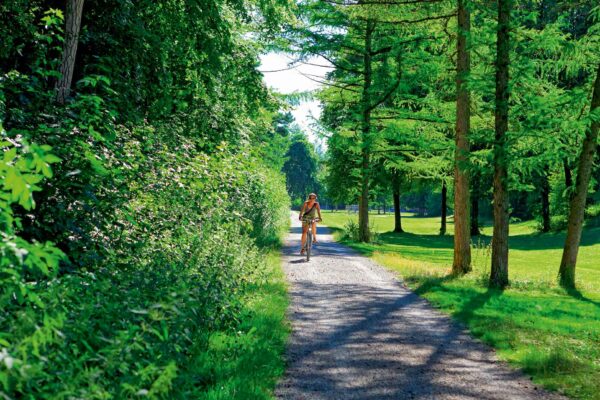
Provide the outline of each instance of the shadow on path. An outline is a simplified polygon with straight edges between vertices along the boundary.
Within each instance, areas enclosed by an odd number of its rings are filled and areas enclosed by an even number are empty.
[[[334,242],[327,229],[320,230],[320,243],[315,250],[315,257],[306,263],[297,256],[300,227],[294,227],[284,249],[284,267],[290,286],[291,305],[289,311],[293,329],[287,353],[288,371],[276,390],[277,398],[291,400],[337,400],[448,399],[552,399],[560,397],[535,388],[522,374],[498,362],[490,348],[475,340],[460,326],[435,310],[416,294],[405,288],[389,273],[355,251]],[[496,295],[498,291],[489,291],[475,296],[464,308],[464,319]],[[442,282],[430,282],[431,287]]]

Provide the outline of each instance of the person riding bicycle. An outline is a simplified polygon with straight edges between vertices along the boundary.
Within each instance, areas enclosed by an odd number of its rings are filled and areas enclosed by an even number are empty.
[[[321,212],[319,204],[316,200],[317,200],[317,195],[314,193],[310,193],[307,200],[304,203],[301,209],[299,216],[299,220],[302,221],[302,236],[301,243],[302,245],[300,254],[304,254],[305,250],[305,246],[308,228],[310,220],[317,220],[316,216],[318,213],[318,221],[322,221]],[[312,225],[313,243],[317,243],[316,236],[316,221],[314,221]]]

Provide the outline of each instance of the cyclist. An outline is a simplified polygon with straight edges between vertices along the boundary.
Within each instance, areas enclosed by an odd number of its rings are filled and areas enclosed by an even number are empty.
[[[318,221],[322,221],[321,212],[319,204],[317,201],[317,195],[314,193],[310,193],[307,200],[304,203],[301,209],[299,216],[299,220],[302,221],[302,234],[301,245],[302,245],[300,254],[304,254],[305,250],[305,245],[309,223],[310,219],[315,220],[318,213]],[[316,236],[316,220],[312,225],[313,239],[313,243],[317,243]]]

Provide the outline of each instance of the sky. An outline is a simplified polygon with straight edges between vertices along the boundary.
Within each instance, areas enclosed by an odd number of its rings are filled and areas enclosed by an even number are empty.
[[[261,67],[258,69],[263,72],[264,80],[267,86],[283,94],[288,94],[296,92],[304,92],[314,90],[322,86],[314,80],[324,80],[325,73],[331,70],[331,67],[323,67],[314,65],[298,64],[291,68],[289,64],[294,60],[292,56],[280,53],[269,53],[261,56]],[[320,115],[319,101],[313,100],[301,102],[299,106],[293,108],[292,113],[300,126],[307,134],[310,140],[315,143],[319,142],[311,127],[313,119],[318,119]],[[327,60],[315,58],[307,61],[311,64],[329,65]]]

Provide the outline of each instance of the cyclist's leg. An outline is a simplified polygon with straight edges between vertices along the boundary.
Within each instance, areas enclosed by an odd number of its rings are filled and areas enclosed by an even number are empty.
[[[307,233],[308,229],[308,225],[303,222],[302,225],[302,229],[301,246],[301,250],[303,253],[305,246]]]

